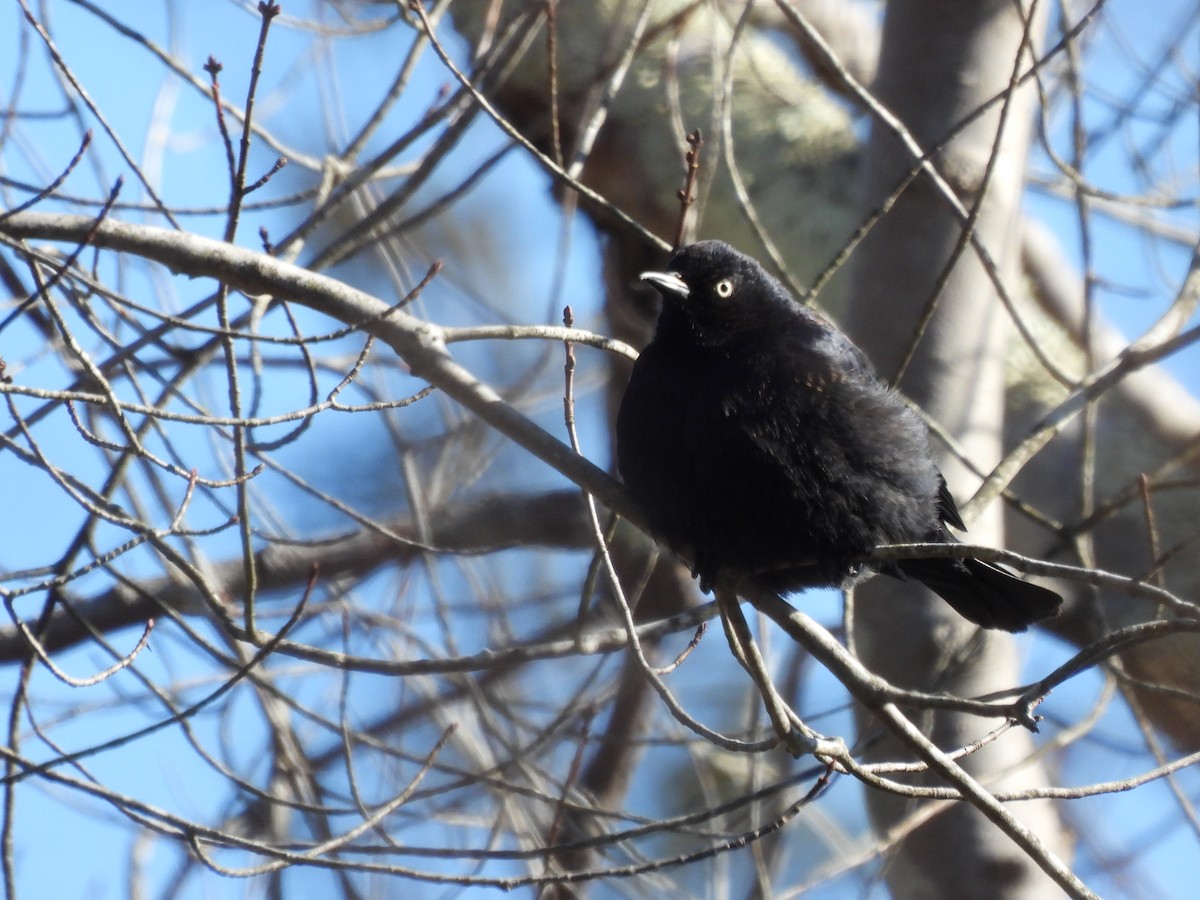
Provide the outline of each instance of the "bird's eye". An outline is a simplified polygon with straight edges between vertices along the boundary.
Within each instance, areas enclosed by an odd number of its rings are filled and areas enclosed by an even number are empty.
[[[732,279],[726,278],[717,282],[715,286],[715,291],[718,297],[725,299],[730,297],[734,291],[734,283]]]

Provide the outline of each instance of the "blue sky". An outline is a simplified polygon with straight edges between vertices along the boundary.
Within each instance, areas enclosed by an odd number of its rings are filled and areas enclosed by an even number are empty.
[[[149,162],[171,206],[220,206],[227,190],[211,105],[188,87],[180,88],[141,47],[116,37],[73,3],[49,2],[58,47],[134,157]],[[517,321],[555,321],[549,314],[567,297],[581,325],[598,327],[602,299],[597,239],[582,216],[575,221],[561,296],[552,296],[554,249],[560,238],[559,211],[545,180],[528,161],[513,153],[462,205],[461,213],[472,225],[493,224],[477,246],[485,261],[505,265],[506,294],[526,301],[509,313]],[[144,865],[157,885],[169,881],[179,860],[161,843],[135,844],[131,825],[105,804],[32,779],[18,795],[17,871],[24,896],[124,897],[130,867]],[[269,45],[258,113],[283,140],[313,154],[327,146],[316,134],[322,97],[339,110],[327,126],[340,142],[376,104],[380,60],[396,58],[395,30],[325,49],[305,31],[276,27]],[[1110,852],[1137,848],[1142,897],[1186,897],[1196,878],[1196,835],[1183,824],[1164,785],[1074,804],[1070,814],[1096,822]],[[229,798],[226,779],[201,764],[175,728],[88,760],[88,776],[142,800],[209,821]],[[1108,285],[1097,292],[1106,316],[1133,336],[1159,316],[1191,253],[1172,242],[1144,243],[1127,226],[1098,217],[1094,237],[1096,270]],[[227,4],[194,1],[141,5],[137,27],[172,50],[198,76],[209,53],[224,62],[223,93],[241,104],[257,30],[256,17]],[[8,509],[23,512],[0,520],[0,569],[12,570],[53,559],[47,551],[82,514],[68,499],[9,456],[0,455],[0,475]],[[85,747],[161,718],[162,707],[121,704],[124,687],[115,681],[84,697],[38,668],[31,687],[36,712],[50,722],[58,711],[83,710],[54,725],[55,739],[72,748]],[[1111,28],[1095,49],[1098,83],[1121,97],[1128,68],[1104,63],[1144,49],[1147,65],[1168,39],[1174,16],[1148,17],[1137,4],[1114,2],[1108,6]],[[1116,702],[1090,742],[1067,758],[1061,771],[1066,782],[1081,783],[1129,775],[1146,767],[1127,712]],[[75,153],[77,130],[54,122],[20,124],[18,138],[5,146],[0,175],[42,184]],[[188,701],[216,687],[209,662],[166,628],[136,664],[145,677],[158,683],[188,683]],[[59,385],[64,376],[34,330],[19,322],[0,335],[0,355],[18,363],[22,382]],[[422,114],[449,76],[428,56],[374,147],[381,146]],[[381,463],[377,429],[351,430],[345,420],[331,419],[320,433],[345,467],[366,470]],[[489,285],[470,280],[479,268],[425,302],[424,312],[440,322],[471,319]],[[165,284],[135,269],[121,274],[127,294],[184,306],[210,288],[179,278]],[[1090,179],[1119,194],[1144,190],[1116,139],[1086,170]],[[64,466],[94,477],[100,469],[91,453],[67,456],[78,442],[69,419],[58,415],[38,433]],[[123,168],[110,140],[95,130],[102,172],[85,165],[67,183],[67,190],[94,198]],[[1082,263],[1071,204],[1032,190],[1027,209],[1053,226],[1076,261]],[[51,72],[35,44],[23,87],[21,108],[49,111],[61,108]],[[0,12],[0,91],[13,91],[20,52],[18,8]],[[1059,689],[1046,705],[1046,714],[1070,720],[1100,692],[1100,678],[1086,675]],[[1195,191],[1198,136],[1194,112],[1166,136],[1185,184]],[[709,640],[689,695],[697,703],[735,668],[717,641]],[[584,452],[603,464],[609,449],[596,393],[580,409]],[[455,158],[463,171],[501,145],[496,130],[480,123]],[[254,210],[245,217],[240,243],[258,246],[257,227],[285,233],[292,213]],[[235,706],[226,719],[201,714],[192,724],[205,743],[221,744],[243,713]],[[357,678],[356,712],[364,717],[385,705],[390,684]],[[63,653],[60,666],[80,677],[109,663],[95,648]],[[1067,651],[1050,639],[1038,636],[1028,643],[1030,667],[1043,671]],[[1127,887],[1088,866],[1098,854],[1081,847],[1080,874],[1104,894],[1119,895]],[[1166,364],[1194,393],[1200,385],[1196,351],[1190,350]],[[247,885],[214,879],[189,885],[185,897],[233,895]],[[535,351],[505,349],[503,360],[513,378],[538,365]],[[827,800],[850,820],[855,820],[856,788],[846,780]],[[295,166],[279,175],[272,187],[279,195],[309,183],[312,175]],[[369,508],[380,482],[369,478],[346,486],[354,501]],[[215,236],[221,232],[220,216],[187,216],[184,226]],[[832,624],[840,614],[836,597],[825,596],[804,601]],[[581,350],[581,380],[594,388],[603,374],[596,358]],[[546,468],[529,464],[522,471],[527,486],[558,484]],[[531,411],[551,428],[559,418],[556,396]],[[1171,213],[1173,223],[1197,229],[1194,192],[1192,205]],[[494,349],[479,347],[460,351],[481,367],[495,361]],[[318,470],[326,457],[289,458],[300,472]],[[276,154],[259,147],[251,170],[266,171]],[[206,547],[213,554],[236,547],[232,531]],[[168,126],[169,139],[144,142],[150,123]],[[333,886],[328,875],[305,875],[307,891]],[[817,678],[806,708],[827,708],[816,692],[832,686]],[[1150,120],[1130,130],[1136,138],[1155,139],[1155,124]],[[1089,121],[1105,122],[1106,106],[1099,100],[1087,110]],[[137,184],[127,176],[122,199],[143,200]],[[1200,800],[1196,777],[1180,779],[1193,802]],[[138,636],[129,630],[113,638],[122,653]],[[169,118],[155,120],[156,103],[174,101]],[[818,896],[841,897],[846,883],[836,882]],[[73,586],[82,593],[105,580],[98,575]],[[1200,66],[1193,40],[1188,58],[1193,76]],[[826,727],[849,728],[844,710]],[[1174,97],[1165,91],[1153,107],[1167,109]],[[63,865],[63,835],[69,835],[70,865]],[[389,284],[362,285],[386,297]],[[516,620],[533,628],[535,610]],[[388,579],[366,583],[387,591]],[[284,408],[294,397],[270,398]],[[22,198],[8,191],[4,204]],[[143,219],[129,209],[121,218]]]

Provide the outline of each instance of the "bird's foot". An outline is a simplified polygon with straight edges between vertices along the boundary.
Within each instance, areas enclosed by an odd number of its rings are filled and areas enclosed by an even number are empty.
[[[697,552],[695,560],[690,571],[693,578],[698,580],[700,591],[706,595],[712,592],[719,574],[716,566],[703,554]]]
[[[817,560],[818,574],[825,583],[840,588],[845,587],[854,583],[863,575],[867,568],[865,563],[852,561],[852,557],[831,557]]]

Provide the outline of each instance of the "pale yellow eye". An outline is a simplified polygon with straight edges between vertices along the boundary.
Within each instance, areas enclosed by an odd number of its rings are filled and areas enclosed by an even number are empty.
[[[719,281],[715,286],[715,291],[718,297],[725,299],[730,297],[734,291],[734,284],[732,279],[726,278]]]

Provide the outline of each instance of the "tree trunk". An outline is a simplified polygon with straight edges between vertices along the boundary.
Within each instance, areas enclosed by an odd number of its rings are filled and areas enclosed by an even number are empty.
[[[937,296],[937,310],[898,386],[957,439],[970,458],[986,472],[1001,456],[1007,316],[975,251],[967,247],[938,294],[937,283],[963,233],[963,224],[927,175],[920,176],[852,257],[848,327],[886,379],[895,377],[925,308]],[[893,0],[888,4],[874,96],[898,117],[924,150],[946,141],[953,126],[1007,86],[1026,26],[1011,0]],[[868,666],[896,684],[971,696],[1021,683],[1016,642],[1007,635],[978,631],[917,585],[876,578],[857,592],[853,621],[858,652]],[[1060,891],[1003,835],[968,805],[952,806],[901,841],[886,874],[893,897],[1060,896]],[[1017,223],[1035,94],[1030,88],[1013,96],[975,231],[1011,286],[1017,271]],[[955,136],[933,162],[968,210],[977,202],[1000,122],[1000,104]],[[1037,787],[1049,783],[1041,767],[1029,765],[1000,779],[995,775],[1026,758],[1033,747],[1029,735],[1014,730],[963,761],[966,768],[992,789]],[[877,209],[915,162],[888,126],[876,121],[867,152],[862,214]],[[993,725],[975,717],[937,713],[923,723],[937,745],[952,750],[980,737]],[[1021,803],[1018,813],[1060,856],[1068,854],[1067,840],[1051,804]],[[914,801],[870,791],[867,804],[877,833],[887,832],[914,810]],[[970,525],[972,542],[1002,544],[1000,505],[993,505]],[[979,482],[944,451],[939,459],[952,491],[961,501]],[[873,746],[874,759],[896,759],[898,746],[888,739]],[[1043,16],[1035,12],[1034,40],[1040,36]],[[861,728],[870,732],[877,727],[864,715]]]

